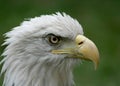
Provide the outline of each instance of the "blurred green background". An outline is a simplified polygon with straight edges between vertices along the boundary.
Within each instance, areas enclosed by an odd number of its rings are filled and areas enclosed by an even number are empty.
[[[3,34],[8,31],[9,31],[14,27],[19,25],[25,18],[29,18],[42,15],[43,14],[51,14],[59,11],[61,12],[65,12],[78,20],[81,24],[84,29],[84,33],[86,36],[94,41],[98,47],[100,52],[100,63],[98,69],[95,71],[92,63],[84,61],[82,65],[76,67],[74,71],[74,77],[76,85],[77,86],[120,86],[120,36],[120,0],[0,0],[0,45],[4,42],[4,38],[2,34]],[[3,77],[1,77],[0,80],[0,86],[2,86]],[[0,55],[3,51],[4,47],[0,47]]]

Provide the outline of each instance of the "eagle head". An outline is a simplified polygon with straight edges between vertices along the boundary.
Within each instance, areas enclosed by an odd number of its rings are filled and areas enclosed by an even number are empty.
[[[99,55],[98,50],[95,44],[89,39],[83,35],[83,30],[81,26],[78,22],[78,21],[72,18],[68,15],[64,13],[55,13],[57,14],[47,15],[43,15],[39,17],[32,18],[28,21],[24,21],[21,25],[14,28],[9,32],[5,34],[7,38],[6,39],[4,45],[8,45],[7,46],[3,54],[4,58],[5,57],[2,61],[3,64],[2,73],[5,72],[5,76],[3,86],[72,86],[74,83],[73,79],[72,70],[74,66],[74,64],[81,62],[81,60],[85,60],[92,61],[95,65],[96,69],[99,62]]]

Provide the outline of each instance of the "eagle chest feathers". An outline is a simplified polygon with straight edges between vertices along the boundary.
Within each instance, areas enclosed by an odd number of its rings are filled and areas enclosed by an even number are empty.
[[[99,55],[98,50],[95,44],[90,40],[87,37],[83,36],[83,31],[81,26],[78,22],[78,21],[72,18],[68,15],[64,13],[63,14],[59,13],[55,13],[57,14],[47,15],[41,15],[43,16],[33,18],[28,21],[24,21],[21,25],[14,28],[9,32],[5,34],[6,38],[5,43],[2,45],[7,45],[7,46],[3,54],[4,58],[1,62],[3,65],[1,72],[1,73],[5,73],[4,82],[3,81],[3,86],[73,86],[74,84],[72,71],[76,63],[80,63],[82,59],[86,60],[91,61],[95,64],[96,69],[99,62]]]

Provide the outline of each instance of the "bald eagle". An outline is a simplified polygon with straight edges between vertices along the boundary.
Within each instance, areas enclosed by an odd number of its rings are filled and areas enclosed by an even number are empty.
[[[2,75],[4,72],[4,79],[3,86],[73,86],[74,84],[73,76],[72,71],[76,63],[80,63],[82,59],[83,60],[85,60],[92,61],[95,65],[96,69],[99,62],[99,54],[98,50],[96,46],[93,42],[83,35],[83,30],[81,26],[78,22],[78,21],[72,18],[68,15],[64,13],[58,13],[60,12],[50,15],[43,15],[39,17],[32,18],[23,22],[21,25],[14,28],[9,32],[5,34],[6,38],[6,39],[3,45],[7,45],[2,56],[4,56],[4,59],[0,62],[4,64],[1,71]]]

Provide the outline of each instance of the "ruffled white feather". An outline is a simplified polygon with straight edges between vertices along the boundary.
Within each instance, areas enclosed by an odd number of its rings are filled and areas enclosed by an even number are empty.
[[[58,12],[58,13],[50,15],[41,15],[43,16],[33,18],[28,21],[24,21],[21,25],[14,28],[9,32],[4,35],[8,38],[4,41],[6,42],[2,45],[8,45],[5,50],[3,54],[4,58],[1,63],[3,63],[3,67],[2,68],[1,73],[4,73],[5,71],[5,76],[3,86],[71,86],[74,84],[72,72],[73,64],[76,63],[77,60],[63,58],[66,56],[62,55],[54,55],[48,52],[52,49],[51,48],[49,45],[45,44],[41,37],[46,34],[51,33],[62,36],[63,37],[67,37],[71,39],[72,41],[76,36],[78,34],[83,34],[82,28],[80,24],[74,19],[64,13],[62,14]]]

